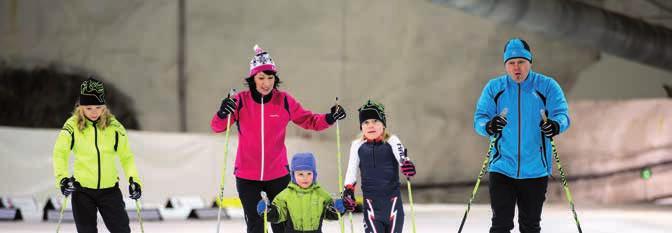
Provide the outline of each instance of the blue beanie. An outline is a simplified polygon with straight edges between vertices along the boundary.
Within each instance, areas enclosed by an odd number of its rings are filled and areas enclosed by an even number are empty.
[[[316,183],[317,179],[316,162],[314,155],[311,153],[298,153],[293,156],[291,166],[291,179],[293,183],[296,183],[296,180],[294,174],[295,171],[303,171],[305,170],[312,171],[313,175],[313,183]]]
[[[507,43],[504,50],[503,59],[504,63],[511,59],[516,58],[523,58],[531,62],[532,62],[532,54],[528,45],[527,42],[519,38],[511,38]]]

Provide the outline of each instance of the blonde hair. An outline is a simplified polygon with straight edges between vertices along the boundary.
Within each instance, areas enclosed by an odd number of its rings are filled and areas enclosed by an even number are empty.
[[[80,105],[77,105],[74,110],[73,112],[73,116],[76,116],[77,127],[81,132],[85,127],[86,129],[86,123],[87,119],[84,113],[84,107]],[[109,110],[106,105],[103,105],[103,112],[102,112],[97,125],[100,129],[104,129],[108,126],[109,126],[114,116]]]

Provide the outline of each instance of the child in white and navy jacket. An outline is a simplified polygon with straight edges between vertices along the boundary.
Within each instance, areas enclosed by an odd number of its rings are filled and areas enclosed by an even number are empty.
[[[391,232],[395,233],[402,232],[403,226],[404,214],[400,192],[399,169],[408,178],[415,176],[415,165],[406,157],[405,148],[397,136],[389,134],[386,130],[386,119],[383,105],[369,99],[359,110],[360,129],[363,135],[352,142],[350,152],[348,168],[346,173],[343,197],[346,208],[350,211],[354,211],[356,204],[354,195],[358,170],[361,171],[361,184],[364,200],[363,205],[365,229],[366,233],[381,232]]]

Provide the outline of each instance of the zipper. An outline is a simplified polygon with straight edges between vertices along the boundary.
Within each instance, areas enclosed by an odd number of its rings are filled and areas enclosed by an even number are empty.
[[[540,133],[541,137],[541,140],[542,146],[540,146],[540,150],[542,150],[541,156],[542,156],[541,162],[545,169],[547,169],[548,166],[546,158],[546,149],[545,138],[542,131],[542,133]]]
[[[518,83],[518,147],[517,174],[518,179],[520,176],[521,164],[520,166],[521,154],[521,85],[522,84]]]
[[[376,145],[374,141],[372,144],[372,157],[373,165],[374,169],[376,167],[375,156],[375,149]]]
[[[303,216],[300,216],[300,220],[298,228],[300,228],[297,230],[303,231],[305,229],[304,226],[306,218],[304,214]],[[301,209],[304,210],[306,209],[305,202],[301,202]],[[308,197],[309,201],[309,207],[311,202],[311,197],[310,196]],[[301,194],[304,195],[308,195],[305,193]]]
[[[98,143],[97,130],[96,122],[93,122],[94,132],[94,141],[97,154],[97,162],[98,170],[97,189],[100,189],[101,173],[101,172],[100,151],[98,147]]]
[[[265,116],[264,111],[264,102],[263,95],[261,95],[261,143],[261,170],[260,181],[263,181],[264,175],[264,168],[265,152],[265,148],[264,146],[265,142],[264,137],[265,139],[264,132],[264,120]]]

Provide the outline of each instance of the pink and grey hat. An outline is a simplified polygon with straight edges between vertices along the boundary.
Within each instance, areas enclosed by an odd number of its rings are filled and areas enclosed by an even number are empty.
[[[252,59],[250,63],[250,69],[249,76],[247,77],[252,77],[258,73],[262,71],[272,71],[277,72],[277,69],[275,64],[270,55],[257,45],[255,45],[254,48],[256,54]]]

